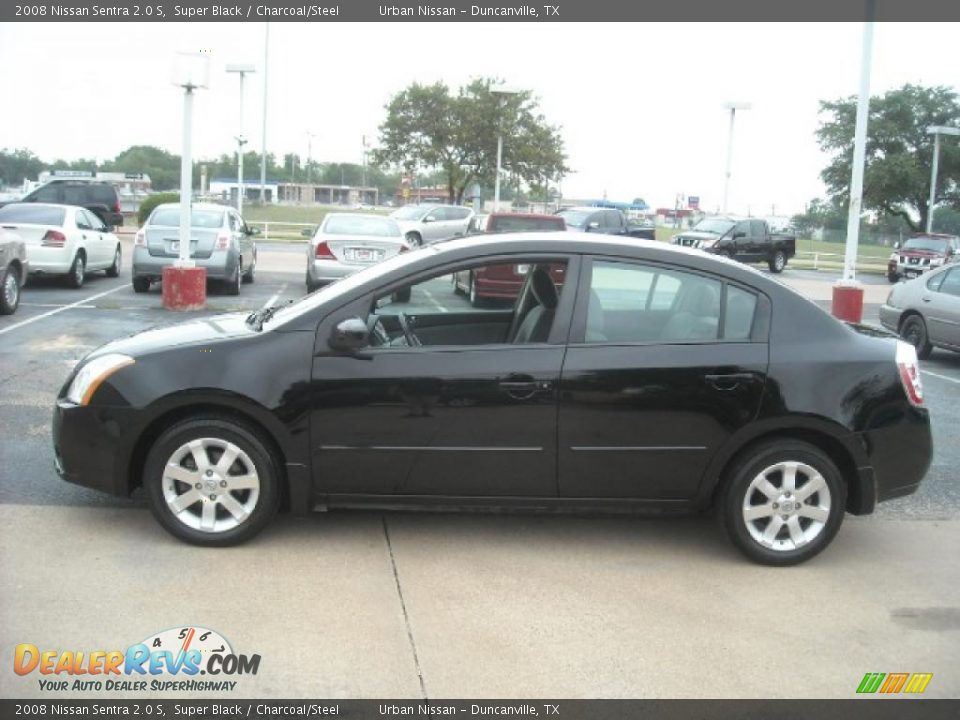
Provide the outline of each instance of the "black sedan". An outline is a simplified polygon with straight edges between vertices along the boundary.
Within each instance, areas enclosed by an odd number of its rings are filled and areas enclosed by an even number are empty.
[[[431,508],[625,512],[715,509],[732,541],[753,560],[778,566],[800,562],[820,552],[836,534],[845,513],[869,514],[878,502],[914,493],[931,462],[932,444],[914,348],[880,331],[840,323],[801,296],[752,269],[695,251],[649,242],[564,232],[460,239],[419,249],[374,265],[287,306],[196,320],[111,342],[87,356],[69,376],[56,402],[53,435],[58,472],[69,481],[122,496],[143,485],[153,512],[164,528],[188,543],[226,546],[252,538],[280,508],[296,513],[335,508],[421,509]],[[459,295],[450,279],[458,272],[509,265],[526,279],[514,303],[478,311]]]

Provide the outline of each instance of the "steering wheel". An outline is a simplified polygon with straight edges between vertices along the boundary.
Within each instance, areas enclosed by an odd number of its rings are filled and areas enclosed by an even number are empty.
[[[417,347],[422,345],[421,340],[413,333],[408,319],[405,313],[399,312],[397,317],[407,343],[408,347]]]

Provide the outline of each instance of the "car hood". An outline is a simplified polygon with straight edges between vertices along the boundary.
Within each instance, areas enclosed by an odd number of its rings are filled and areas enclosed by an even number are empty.
[[[678,234],[678,237],[682,237],[701,240],[708,239],[712,240],[720,237],[718,234],[714,233],[692,230],[684,231]]]
[[[241,312],[218,315],[169,325],[157,326],[105,344],[88,355],[87,359],[110,353],[120,353],[136,357],[177,347],[205,345],[246,336],[256,336],[260,334],[244,322],[249,312]]]
[[[944,257],[945,253],[937,251],[918,249],[900,249],[897,253],[904,256],[909,257]]]

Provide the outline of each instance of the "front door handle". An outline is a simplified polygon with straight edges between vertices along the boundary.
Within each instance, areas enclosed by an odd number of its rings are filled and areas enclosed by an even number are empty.
[[[922,299],[923,302],[927,303],[931,302],[931,298],[928,296],[923,296]]]
[[[708,374],[704,375],[704,380],[718,390],[733,390],[741,384],[751,381],[755,376],[750,373],[729,373],[725,374]]]
[[[539,381],[530,376],[522,375],[510,375],[507,379],[499,381],[498,385],[502,389],[509,395],[516,399],[529,399],[538,393],[552,389],[552,383],[549,381]]]

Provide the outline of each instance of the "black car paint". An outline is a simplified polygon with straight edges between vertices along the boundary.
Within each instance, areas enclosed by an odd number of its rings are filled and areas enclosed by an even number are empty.
[[[848,482],[848,511],[869,514],[876,502],[914,491],[929,466],[932,447],[927,410],[911,406],[898,379],[891,336],[839,323],[811,302],[750,268],[681,248],[572,233],[461,239],[417,251],[371,284],[323,301],[301,316],[258,332],[237,315],[213,317],[144,332],[106,345],[88,357],[113,352],[129,353],[137,362],[110,375],[85,408],[64,400],[72,375],[63,386],[55,411],[53,434],[58,466],[64,479],[115,494],[126,494],[140,483],[143,460],[153,439],[176,418],[207,408],[240,416],[266,434],[284,469],[287,507],[296,513],[324,507],[479,507],[621,511],[642,508],[703,508],[710,505],[723,470],[742,448],[764,437],[791,436],[816,443],[833,458]],[[328,341],[337,322],[369,313],[374,297],[477,257],[487,261],[516,257],[568,260],[569,271],[548,343],[537,344],[366,349],[352,354],[332,350]],[[729,341],[599,345],[583,343],[583,294],[592,256],[663,265],[711,275],[754,290],[763,300],[749,343]],[[717,386],[706,376],[730,376]],[[528,382],[517,390],[510,380]]]

